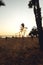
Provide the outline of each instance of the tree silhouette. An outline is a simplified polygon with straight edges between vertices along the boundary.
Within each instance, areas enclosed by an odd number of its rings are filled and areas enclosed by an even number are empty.
[[[21,25],[21,31],[23,31],[25,25],[24,24],[23,22]]]
[[[26,28],[24,23],[21,24],[19,35],[20,34],[19,36],[24,37],[26,36],[27,26]]]
[[[29,34],[29,37],[30,35],[33,39],[34,35],[36,37],[38,37],[38,29],[36,28],[34,29],[33,27]]]
[[[24,36],[23,35],[23,31],[25,26],[23,22],[21,25],[20,32],[22,36],[23,38]]]
[[[39,0],[31,0],[31,2],[30,0],[28,5],[31,9],[33,7],[34,12],[36,21],[38,31],[39,35],[39,39],[40,49],[43,50],[43,37],[42,24],[42,20],[41,13],[41,9],[39,5]]]
[[[5,3],[1,0],[0,1],[0,6],[5,6]]]

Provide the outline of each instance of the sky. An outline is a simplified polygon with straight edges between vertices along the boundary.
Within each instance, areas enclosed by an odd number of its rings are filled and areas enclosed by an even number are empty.
[[[13,35],[19,31],[21,23],[24,23],[25,25],[26,28],[27,26],[29,33],[30,31],[32,28],[32,27],[36,26],[35,17],[34,18],[33,7],[31,10],[28,6],[28,4],[30,0],[2,0],[5,2],[6,6],[4,6],[0,7],[0,35]],[[41,9],[41,14],[43,18],[43,0],[39,0]],[[43,20],[42,18],[42,22],[43,24]]]

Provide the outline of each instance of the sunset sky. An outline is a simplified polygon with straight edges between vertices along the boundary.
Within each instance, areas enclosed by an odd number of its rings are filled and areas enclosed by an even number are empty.
[[[0,35],[14,35],[14,33],[18,32],[20,28],[21,23],[24,23],[26,25],[24,26],[28,28],[28,32],[29,31],[31,30],[33,26],[36,26],[35,17],[34,16],[33,9],[30,9],[28,6],[29,0],[2,0],[5,2],[6,6],[4,6],[0,7]],[[41,13],[41,14],[43,18],[43,0],[38,0],[40,1]],[[43,20],[43,19],[42,19],[42,20]]]

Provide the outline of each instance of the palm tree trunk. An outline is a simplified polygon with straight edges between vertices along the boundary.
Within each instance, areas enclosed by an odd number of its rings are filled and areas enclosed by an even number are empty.
[[[37,27],[39,35],[39,39],[40,49],[43,50],[43,35],[42,26],[42,22],[41,13],[41,9],[39,5],[39,3],[38,1],[36,7],[38,8],[36,9],[34,5],[34,11],[36,22]]]
[[[38,36],[39,39],[40,49],[43,50],[43,35],[42,24],[41,11],[41,9],[39,5],[39,0],[31,0],[28,5],[31,9],[33,5],[34,7],[34,13],[36,21],[36,23],[38,31],[39,37]]]

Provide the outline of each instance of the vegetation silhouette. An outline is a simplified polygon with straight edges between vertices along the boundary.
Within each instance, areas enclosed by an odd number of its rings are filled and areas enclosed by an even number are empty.
[[[0,6],[5,6],[5,3],[1,0],[0,1]]]
[[[36,28],[34,29],[33,27],[29,34],[30,37],[31,35],[31,38],[36,37],[38,37],[38,29]]]
[[[24,23],[21,24],[21,30],[20,28],[21,32],[22,32],[24,28],[25,24],[24,26]]]
[[[27,37],[28,34],[27,31],[28,28],[24,26],[26,25],[23,23],[21,23],[20,26],[19,32],[15,33],[15,37],[22,37],[20,38],[25,37]]]
[[[26,28],[24,23],[22,23],[21,26],[20,30],[22,37],[24,37],[26,33],[27,29],[27,26]]]
[[[39,37],[38,35],[39,39],[40,49],[43,50],[43,37],[42,24],[42,20],[41,13],[41,9],[39,4],[39,0],[33,0],[29,1],[29,5],[28,3],[29,8],[32,8],[33,7],[35,18],[36,22],[39,35]]]

